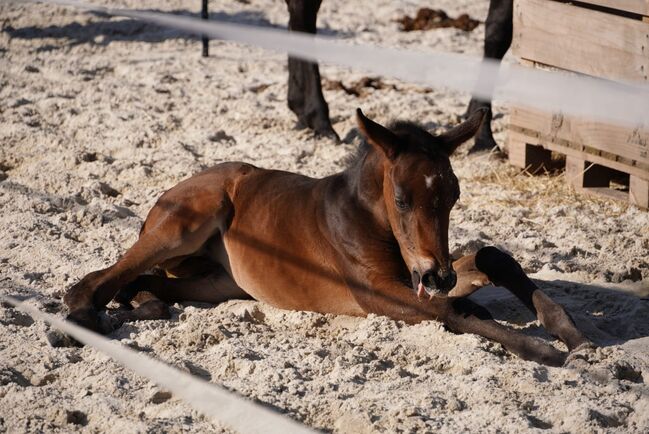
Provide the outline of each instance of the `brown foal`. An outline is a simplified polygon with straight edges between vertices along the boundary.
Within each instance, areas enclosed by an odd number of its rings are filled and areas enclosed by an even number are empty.
[[[565,311],[539,290],[512,257],[491,246],[451,263],[448,246],[449,213],[461,194],[448,157],[462,143],[474,136],[481,124],[485,111],[475,112],[467,121],[436,137],[413,123],[397,122],[386,128],[368,119],[358,109],[356,121],[366,141],[347,170],[319,180],[288,172],[261,169],[245,163],[224,163],[185,180],[162,195],[148,215],[137,241],[113,266],[88,274],[64,295],[71,320],[103,334],[111,329],[97,314],[114,298],[133,309],[122,314],[118,320],[169,318],[168,302],[197,301],[216,303],[235,298],[253,298],[280,308],[362,316],[373,313],[412,323],[433,319],[443,322],[452,332],[473,333],[492,339],[523,358],[551,365],[562,365],[567,355],[544,342],[496,323],[484,309],[464,297],[490,282],[508,288],[534,312],[547,331],[565,343],[570,351],[590,342],[578,331]],[[165,273],[144,274],[154,269]]]

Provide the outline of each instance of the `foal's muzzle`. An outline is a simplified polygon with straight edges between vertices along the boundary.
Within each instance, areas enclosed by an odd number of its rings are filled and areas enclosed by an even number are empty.
[[[420,298],[426,293],[431,298],[436,295],[446,295],[457,284],[457,276],[454,270],[450,267],[445,269],[432,270],[432,269],[425,272],[420,276],[418,272],[413,270],[412,277],[413,288],[414,288]]]

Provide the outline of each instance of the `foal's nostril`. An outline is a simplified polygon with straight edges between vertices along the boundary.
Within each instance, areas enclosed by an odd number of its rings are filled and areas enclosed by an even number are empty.
[[[439,270],[436,281],[437,285],[441,290],[446,291],[450,291],[454,287],[457,282],[457,278],[456,273],[452,270]]]
[[[434,274],[430,272],[428,272],[423,275],[420,282],[426,287],[429,288],[434,288],[436,287],[436,283]]]

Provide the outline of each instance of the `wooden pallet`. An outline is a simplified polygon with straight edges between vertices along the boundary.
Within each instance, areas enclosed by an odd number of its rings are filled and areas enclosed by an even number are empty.
[[[612,80],[649,81],[649,0],[591,0],[572,3],[547,0],[515,0],[513,52],[523,63],[532,66],[547,66]],[[563,154],[566,160],[566,177],[577,189],[591,193],[602,194],[624,200],[649,209],[649,113],[648,124],[634,129],[600,123],[556,113],[545,113],[526,107],[516,106],[511,109],[508,145],[510,163],[534,172],[552,166],[551,152]],[[626,186],[626,191],[611,187],[613,183],[618,186]]]

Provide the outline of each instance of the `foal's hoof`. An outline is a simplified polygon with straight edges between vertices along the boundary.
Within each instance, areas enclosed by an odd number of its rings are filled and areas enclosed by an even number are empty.
[[[46,339],[50,345],[55,348],[77,347],[81,347],[84,345],[78,341],[70,336],[58,330],[51,330],[46,333]]]
[[[118,328],[121,323],[117,325],[112,317],[102,312],[101,314],[93,308],[83,308],[72,311],[66,318],[66,320],[96,333],[104,335],[109,333]],[[85,345],[74,338],[58,330],[51,330],[46,333],[46,338],[49,344],[53,347],[81,347]]]
[[[577,367],[590,364],[591,357],[594,353],[597,347],[591,342],[585,342],[574,349],[569,353],[564,363],[564,367]]]
[[[101,330],[98,311],[93,308],[82,308],[70,312],[70,313],[65,319],[69,321],[95,332],[100,333]]]
[[[565,365],[566,357],[567,356],[565,352],[560,351],[549,345],[545,344],[545,348],[541,349],[538,359],[536,361],[545,365],[555,367],[560,367]]]

